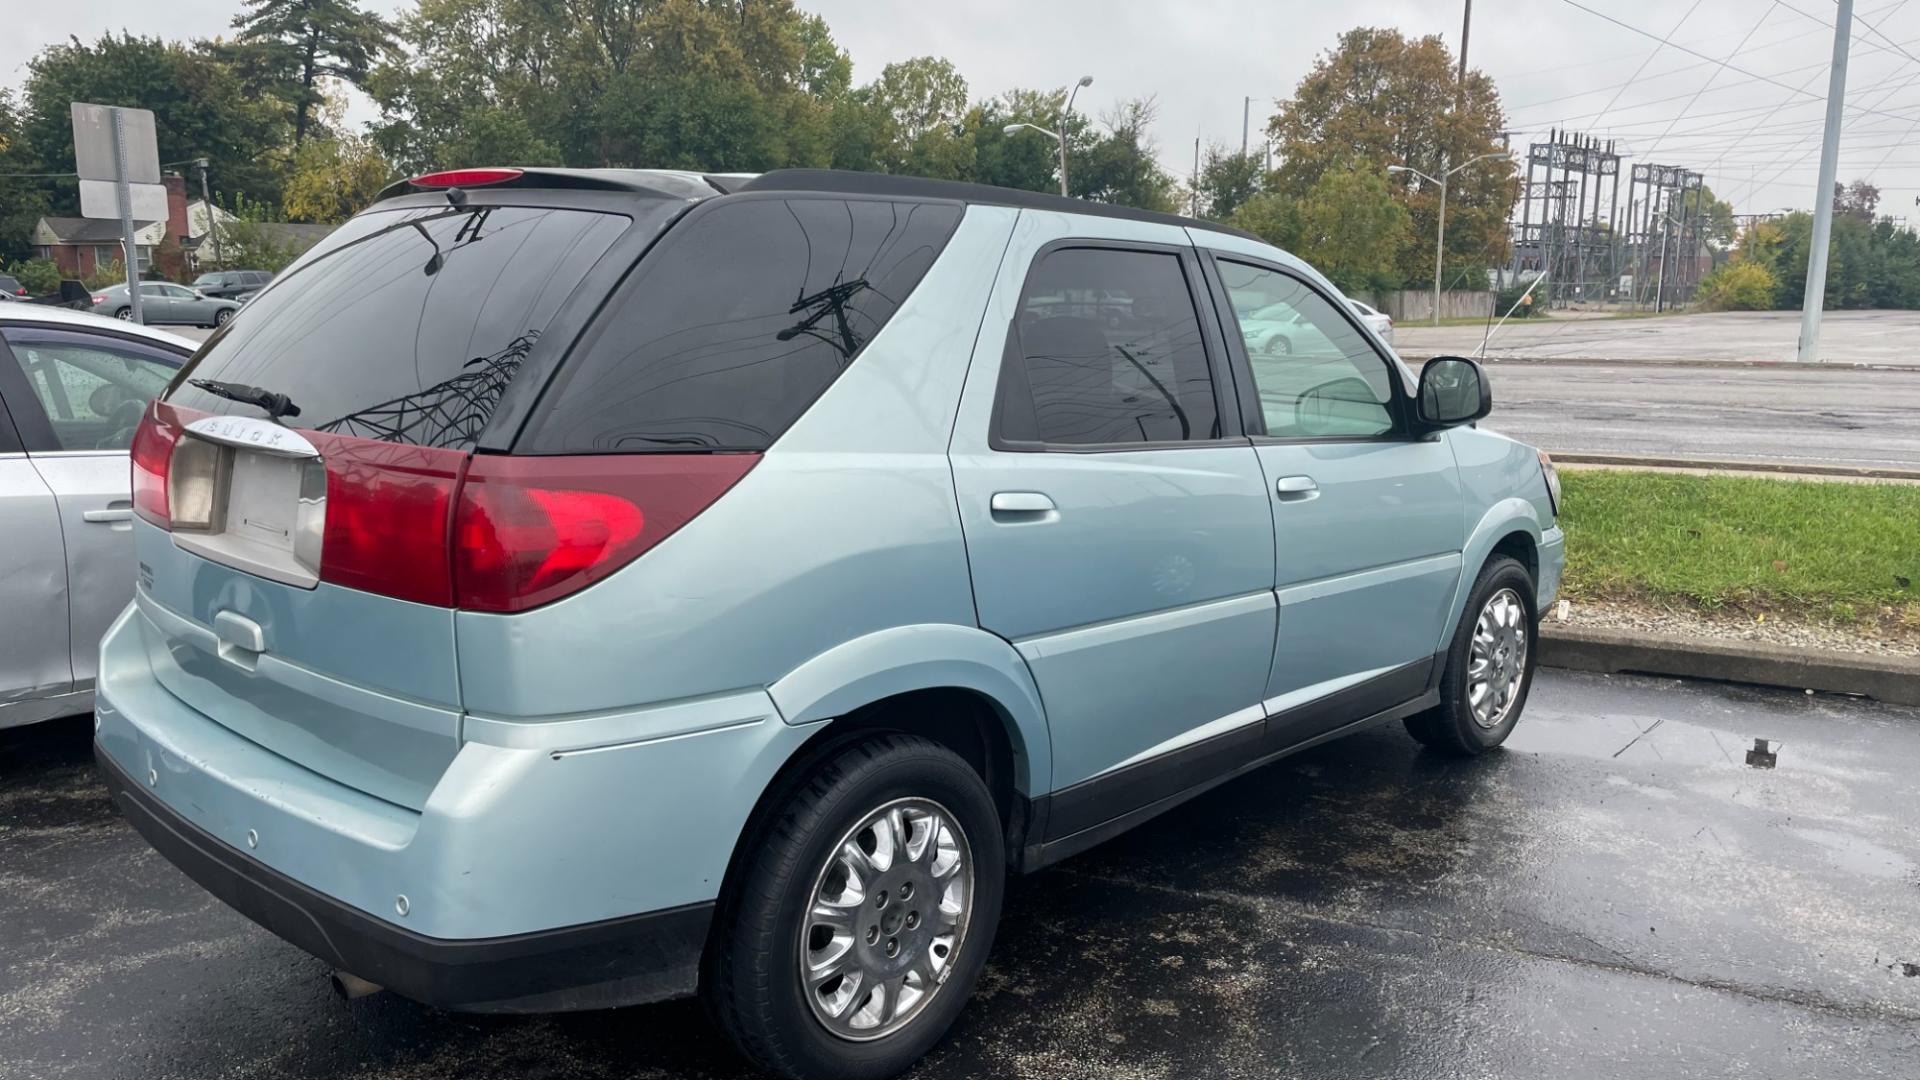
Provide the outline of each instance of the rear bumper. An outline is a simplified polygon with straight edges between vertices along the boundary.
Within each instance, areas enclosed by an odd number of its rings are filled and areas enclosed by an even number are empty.
[[[429,1005],[465,1011],[539,1012],[633,1004],[689,995],[696,989],[701,955],[715,906],[709,902],[582,925],[489,939],[445,940],[414,934],[322,894],[267,866],[200,829],[151,794],[96,743],[96,756],[114,800],[133,826],[159,852],[201,886],[266,929],[335,967]]]

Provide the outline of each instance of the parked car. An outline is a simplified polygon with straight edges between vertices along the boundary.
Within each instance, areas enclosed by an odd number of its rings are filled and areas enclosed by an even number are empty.
[[[195,345],[171,334],[59,308],[15,303],[0,307],[0,553],[0,729],[92,709],[100,636],[134,595],[128,450],[145,402],[163,390]]]
[[[0,299],[10,300],[19,299],[25,299],[28,295],[28,291],[17,278],[7,274],[0,273]]]
[[[208,297],[233,299],[239,300],[258,291],[271,281],[272,276],[269,272],[257,270],[229,270],[203,273],[194,280],[192,287]]]
[[[747,178],[641,171],[465,170],[398,183],[251,303],[143,415],[133,454],[139,591],[102,642],[97,754],[120,807],[156,848],[225,901],[333,967],[344,994],[388,989],[451,1010],[531,1011],[613,1006],[698,993],[747,1056],[786,1077],[889,1076],[928,1051],[963,1010],[996,934],[1007,874],[1055,863],[1249,769],[1329,738],[1392,720],[1440,751],[1478,755],[1506,739],[1527,700],[1538,610],[1553,600],[1563,564],[1554,473],[1544,454],[1476,425],[1492,405],[1485,374],[1471,359],[1436,358],[1415,379],[1308,265],[1245,234],[1210,223],[1045,195],[905,177],[794,170]],[[1253,353],[1236,314],[1284,305],[1303,328],[1287,355]],[[1058,299],[1128,297],[1121,326]]]
[[[1394,323],[1391,317],[1360,301],[1347,297],[1347,303],[1360,317],[1362,322],[1371,328],[1382,341],[1391,346],[1393,342]]]
[[[207,297],[194,289],[167,282],[141,282],[142,321],[149,325],[177,324],[210,327],[223,326],[241,306],[236,300]],[[119,284],[94,292],[90,311],[131,322],[133,314],[127,285]]]

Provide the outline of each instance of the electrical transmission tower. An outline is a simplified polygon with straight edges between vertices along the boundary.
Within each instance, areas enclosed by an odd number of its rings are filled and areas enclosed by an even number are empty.
[[[1623,159],[1614,141],[1554,128],[1547,141],[1531,143],[1508,284],[1545,276],[1545,285],[1535,293],[1548,306],[1613,301],[1662,310],[1690,299],[1700,280],[1704,240],[1704,176],[1680,166],[1633,163],[1623,203],[1619,184]]]

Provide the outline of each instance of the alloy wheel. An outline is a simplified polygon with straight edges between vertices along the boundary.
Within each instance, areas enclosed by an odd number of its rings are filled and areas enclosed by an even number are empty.
[[[896,1032],[920,1015],[951,975],[958,952],[964,946],[973,900],[974,866],[968,839],[953,814],[937,803],[923,798],[894,799],[870,812],[842,837],[817,874],[800,932],[799,951],[804,994],[817,1020],[834,1035],[853,1041],[870,1041]]]
[[[1518,696],[1527,668],[1528,633],[1526,610],[1518,594],[1512,588],[1502,588],[1487,599],[1477,617],[1471,642],[1467,678],[1468,703],[1476,724],[1484,729],[1498,728],[1507,718]]]

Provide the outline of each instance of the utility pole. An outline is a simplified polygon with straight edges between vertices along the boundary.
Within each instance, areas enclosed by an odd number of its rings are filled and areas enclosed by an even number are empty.
[[[210,161],[204,157],[196,160],[193,164],[199,169],[204,208],[206,216],[207,238],[211,241],[214,262],[216,266],[221,266],[220,243],[212,204],[210,199],[207,175]]]
[[[1461,42],[1458,61],[1457,85],[1463,90],[1465,76],[1467,69],[1467,60],[1470,29],[1472,0],[1464,0],[1464,9]]]
[[[1251,96],[1245,96],[1243,100],[1243,137],[1241,155],[1244,160],[1249,151],[1250,113]]]
[[[1199,195],[1198,180],[1200,165],[1200,136],[1196,135],[1194,143],[1194,152],[1191,191],[1191,205],[1190,216],[1198,218],[1199,214]]]
[[[1835,31],[1815,210],[1798,347],[1798,360],[1803,363],[1819,363],[1818,346],[1831,232],[1839,137],[1841,133],[1853,0],[1838,0],[1835,16]]]

